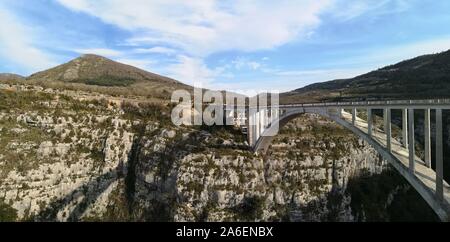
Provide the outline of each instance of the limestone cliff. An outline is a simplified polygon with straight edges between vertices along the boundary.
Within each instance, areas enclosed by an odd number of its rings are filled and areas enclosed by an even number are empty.
[[[106,99],[84,98],[57,90],[19,86],[3,86],[0,90],[0,217],[6,220],[59,221],[298,221],[411,220],[400,211],[421,208],[421,219],[435,219],[434,214],[406,182],[365,143],[332,122],[314,115],[306,115],[293,121],[281,131],[267,155],[255,155],[249,151],[244,135],[237,129],[230,127],[174,127],[169,120],[170,108],[166,105],[118,103]],[[416,202],[401,204],[405,196]]]

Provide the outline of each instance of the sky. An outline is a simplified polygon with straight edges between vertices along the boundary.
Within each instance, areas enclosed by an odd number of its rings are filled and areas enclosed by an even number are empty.
[[[96,54],[152,72],[171,77],[188,84],[220,90],[243,91],[255,89],[286,91],[296,89],[312,83],[356,76],[381,67],[424,54],[436,53],[450,49],[450,1],[444,0],[231,0],[30,0],[0,0],[0,72],[27,75],[64,63],[81,55],[89,53]]]

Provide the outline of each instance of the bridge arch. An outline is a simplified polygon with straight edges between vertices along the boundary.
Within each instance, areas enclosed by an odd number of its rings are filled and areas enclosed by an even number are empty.
[[[368,121],[368,129],[367,133],[355,126],[356,111],[353,111],[353,123],[348,121],[343,116],[342,108],[314,107],[305,107],[297,108],[284,108],[280,113],[281,115],[274,119],[255,141],[253,148],[256,153],[266,153],[275,137],[273,133],[284,126],[292,120],[307,113],[314,113],[331,120],[350,131],[360,138],[367,142],[372,147],[400,173],[430,206],[442,221],[450,221],[450,205],[447,198],[448,194],[448,184],[443,180],[444,185],[443,198],[440,198],[436,188],[436,180],[431,184],[432,177],[424,174],[426,172],[417,172],[413,171],[405,164],[405,160],[393,151],[394,148],[387,148],[372,137],[371,130],[372,128]],[[390,137],[386,142],[390,145]],[[406,160],[410,159],[406,156]]]

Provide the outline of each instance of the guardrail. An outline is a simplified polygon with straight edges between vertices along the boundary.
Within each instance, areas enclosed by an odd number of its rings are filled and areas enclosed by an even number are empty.
[[[293,107],[343,107],[347,106],[350,107],[365,106],[363,107],[370,106],[384,106],[403,105],[407,106],[422,105],[450,105],[450,99],[426,99],[424,100],[399,100],[377,101],[363,101],[341,102],[334,102],[312,103],[304,103],[284,104],[273,106],[268,105],[267,108],[276,107],[286,108]],[[235,109],[245,109],[249,106],[235,106],[229,105],[220,105],[230,110]]]
[[[365,101],[343,102],[336,102],[314,103],[305,103],[291,104],[279,105],[279,107],[316,107],[339,106],[363,106],[386,105],[386,106],[393,105],[450,105],[450,99],[428,99],[426,100],[399,100],[377,101]]]

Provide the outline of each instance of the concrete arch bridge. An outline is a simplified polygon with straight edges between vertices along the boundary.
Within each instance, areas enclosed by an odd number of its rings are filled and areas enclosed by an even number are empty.
[[[307,113],[314,113],[328,118],[343,126],[368,143],[385,159],[396,168],[401,175],[409,182],[432,208],[442,221],[450,221],[450,186],[443,178],[443,135],[442,112],[450,108],[450,100],[409,100],[405,101],[384,101],[350,102],[280,105],[269,107],[256,108],[246,107],[246,124],[245,129],[249,143],[257,154],[266,152],[279,129],[298,116]],[[424,136],[425,159],[423,160],[416,156],[415,152],[414,123],[414,112],[424,112],[424,123],[425,127]],[[391,137],[391,111],[396,109],[402,110],[402,144]],[[373,119],[373,110],[383,110],[384,130],[375,129]],[[435,120],[435,138],[436,146],[435,153],[431,154],[431,110],[434,110]],[[356,115],[359,110],[367,110],[367,119],[363,120]],[[436,165],[434,171],[431,167],[432,156]]]

